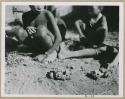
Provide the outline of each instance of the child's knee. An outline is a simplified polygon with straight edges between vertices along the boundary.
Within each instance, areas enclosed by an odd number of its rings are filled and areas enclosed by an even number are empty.
[[[78,20],[74,23],[77,25],[80,25],[84,22],[82,20]]]
[[[75,25],[78,26],[83,30],[85,30],[86,26],[84,22],[81,20],[79,20],[75,22]]]
[[[24,41],[27,36],[28,36],[27,32],[22,28],[19,28],[17,34],[16,32],[16,36],[19,40],[20,41]]]

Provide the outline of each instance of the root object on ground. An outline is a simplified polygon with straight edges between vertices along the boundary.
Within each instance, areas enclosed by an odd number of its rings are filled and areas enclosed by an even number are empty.
[[[48,74],[46,74],[47,78],[48,78],[56,80],[61,80],[65,81],[66,80],[70,80],[71,78],[72,72],[70,71],[74,68],[71,67],[69,68],[64,69],[66,70],[61,70],[55,69],[57,70],[52,70],[46,73]]]

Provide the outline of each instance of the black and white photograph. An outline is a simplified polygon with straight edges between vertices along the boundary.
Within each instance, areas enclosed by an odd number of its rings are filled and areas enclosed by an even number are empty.
[[[2,32],[1,37],[2,47],[1,54],[2,52],[1,73],[1,95],[9,97],[13,96],[20,97],[24,96],[29,97],[58,96],[63,97],[68,96],[77,97],[88,97],[86,96],[95,97],[122,97],[123,95],[123,8],[123,3],[119,2],[54,2],[2,2]]]

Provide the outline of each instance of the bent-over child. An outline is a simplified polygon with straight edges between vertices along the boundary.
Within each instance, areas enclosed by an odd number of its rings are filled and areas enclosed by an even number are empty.
[[[37,53],[40,54],[33,59],[40,61],[41,62],[45,61],[50,62],[54,60],[57,56],[57,52],[59,45],[60,44],[62,40],[60,32],[56,22],[52,13],[44,9],[44,6],[34,5],[30,5],[31,10],[27,12],[25,12],[22,16],[23,23],[23,27],[18,29],[16,33],[16,37],[18,38],[18,41],[26,46],[26,48],[31,49],[32,49],[32,51]],[[49,30],[48,25],[51,26],[51,30]]]

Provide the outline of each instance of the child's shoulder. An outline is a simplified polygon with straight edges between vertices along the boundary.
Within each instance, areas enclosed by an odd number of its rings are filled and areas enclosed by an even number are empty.
[[[49,11],[44,9],[44,10],[41,11],[41,15],[42,13],[47,14],[53,14]]]
[[[98,25],[101,25],[103,28],[104,29],[108,30],[108,27],[106,18],[105,14],[104,16],[103,14],[101,18],[99,23],[98,21]]]
[[[99,25],[100,23],[100,25],[105,24],[107,24],[106,16],[102,14],[102,15],[96,23],[97,24]]]

